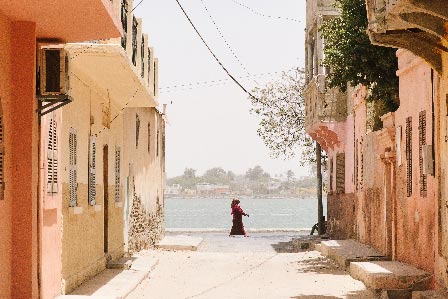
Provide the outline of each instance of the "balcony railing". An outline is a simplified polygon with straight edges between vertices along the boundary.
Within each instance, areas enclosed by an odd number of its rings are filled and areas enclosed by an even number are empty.
[[[136,66],[137,54],[137,38],[138,24],[137,20],[134,15],[133,17],[132,30],[132,61],[134,65],[135,66]]]
[[[308,84],[304,92],[305,104],[305,127],[307,130],[317,123],[324,122],[337,122],[344,121],[347,116],[347,101],[346,94],[341,92],[336,88],[327,88],[326,79],[326,75],[317,75]]]

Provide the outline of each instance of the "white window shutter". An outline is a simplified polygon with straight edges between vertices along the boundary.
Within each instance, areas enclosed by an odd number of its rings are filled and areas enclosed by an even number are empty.
[[[74,208],[77,204],[77,134],[76,129],[70,127],[69,136],[69,162],[70,166],[69,171],[69,177],[70,201],[69,206]]]
[[[90,136],[90,143],[89,164],[89,190],[88,195],[89,205],[96,205],[96,139],[94,136]]]

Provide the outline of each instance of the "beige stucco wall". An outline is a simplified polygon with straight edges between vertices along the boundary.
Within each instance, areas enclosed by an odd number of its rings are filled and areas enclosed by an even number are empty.
[[[104,269],[107,256],[104,252],[104,209],[108,209],[109,216],[108,253],[113,260],[123,255],[123,212],[122,205],[114,203],[115,157],[115,146],[122,147],[121,115],[112,123],[110,129],[105,128],[102,123],[103,105],[109,105],[109,101],[100,90],[93,86],[86,84],[74,74],[71,77],[71,91],[74,101],[63,108],[63,120],[61,136],[62,145],[61,177],[63,192],[63,249],[62,260],[63,266],[62,273],[66,293],[86,279]],[[69,131],[71,127],[77,130],[77,169],[78,173],[77,208],[69,208]],[[96,207],[88,204],[88,173],[89,135],[97,135],[96,140]],[[103,162],[103,145],[108,145],[108,162],[109,202],[108,207],[104,207]],[[117,115],[119,108],[112,104],[111,115]]]
[[[163,181],[164,177],[163,170],[164,156],[162,142],[163,132],[164,131],[162,117],[154,108],[127,108],[124,114],[124,144],[128,145],[123,153],[123,164],[129,168],[124,171],[125,176],[129,178],[130,185],[130,189],[125,201],[126,232],[132,226],[132,222],[137,220],[131,217],[134,198],[138,197],[148,218],[145,220],[150,222],[159,221],[163,221]],[[163,223],[151,233],[151,242],[145,241],[144,247],[152,245],[151,243],[161,237],[163,227]],[[136,120],[137,114],[140,121],[139,139],[138,146],[136,146]],[[150,134],[148,135],[148,124],[150,125]],[[159,137],[157,141],[157,131],[159,131]],[[148,136],[150,140],[148,152]],[[159,149],[157,156],[157,142]],[[129,239],[125,243],[129,246]]]

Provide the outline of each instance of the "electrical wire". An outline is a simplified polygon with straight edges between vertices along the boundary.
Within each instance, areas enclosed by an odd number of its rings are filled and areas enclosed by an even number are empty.
[[[141,4],[144,0],[141,0],[131,11],[131,13]]]
[[[249,92],[234,76],[230,74],[230,73],[217,57],[208,45],[191,20],[190,18],[180,3],[179,0],[175,0],[187,19],[203,43],[214,58],[229,77],[247,94],[248,94],[250,98],[257,100],[259,100]]]
[[[183,83],[179,83],[174,85],[162,86],[159,88],[159,92],[164,93],[180,91],[185,90],[190,90],[200,88],[217,86],[224,85],[230,83],[230,78],[226,78],[222,79],[219,79],[203,81]],[[288,72],[292,70],[296,69],[296,66],[286,70],[280,71],[270,72],[255,74],[249,74],[245,76],[240,76],[237,78],[259,78],[269,76],[275,76],[284,72]]]
[[[240,6],[247,9],[253,13],[259,16],[260,16],[273,19],[280,19],[294,22],[298,22],[299,23],[303,21],[296,19],[287,17],[277,16],[273,16],[264,14],[250,7],[235,0],[231,0],[231,1]]]
[[[227,47],[236,60],[240,65],[245,72],[250,75],[250,74],[245,66],[241,61],[232,48],[227,40],[224,36],[222,32],[212,16],[204,0],[201,0],[201,2],[204,8],[213,24],[214,24],[215,28],[221,37]],[[257,83],[258,84],[259,83],[255,81],[255,83]]]

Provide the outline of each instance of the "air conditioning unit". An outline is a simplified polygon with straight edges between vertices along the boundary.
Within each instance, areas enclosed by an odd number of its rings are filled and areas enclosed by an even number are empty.
[[[61,45],[44,45],[40,44],[38,47],[37,59],[38,57],[38,95],[45,97],[56,96],[66,94],[69,88],[68,84],[69,84],[68,76],[69,58],[66,52]]]

